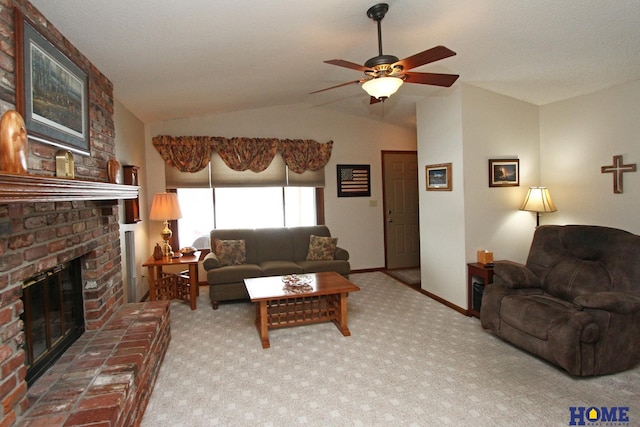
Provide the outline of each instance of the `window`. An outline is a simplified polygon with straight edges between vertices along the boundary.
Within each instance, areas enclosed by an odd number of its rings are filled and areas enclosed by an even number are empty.
[[[197,238],[204,236],[208,238],[210,231],[214,228],[213,215],[213,190],[209,188],[182,188],[177,190],[178,198],[182,214],[182,218],[178,220],[179,246],[181,248],[187,246],[195,246],[200,249],[210,247],[207,243],[199,246],[194,244]]]
[[[181,247],[188,246],[209,247],[208,243],[198,245],[193,243],[200,237],[208,238],[211,229],[287,227],[317,224],[316,201],[316,189],[312,187],[233,187],[231,188],[179,188],[177,191],[183,217],[178,222],[179,243]]]

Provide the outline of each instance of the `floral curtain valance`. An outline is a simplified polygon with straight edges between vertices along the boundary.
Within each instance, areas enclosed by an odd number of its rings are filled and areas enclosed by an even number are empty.
[[[241,171],[250,170],[254,172],[262,172],[267,168],[273,159],[278,149],[278,141],[274,139],[248,138],[212,138],[211,141],[212,146],[219,154],[221,158],[228,167],[236,171]]]
[[[153,145],[167,164],[176,168],[182,172],[188,172],[195,173],[207,167],[212,154],[212,148],[208,137],[181,137],[177,138],[169,136],[155,136],[152,141]]]
[[[324,167],[328,162],[330,158],[332,149],[332,141],[322,144],[312,140],[282,140],[280,143],[280,152],[288,168],[294,172],[300,174],[307,170],[316,171]]]
[[[297,140],[269,138],[234,138],[191,136],[172,137],[174,136],[154,136],[152,143],[165,162],[183,172],[198,172],[207,166],[211,157],[213,150],[217,151],[227,166],[236,171],[250,170],[254,172],[264,171],[269,165],[277,152],[280,152],[288,168],[293,171],[300,174],[307,170],[316,171],[324,167],[330,159],[333,141],[322,144],[312,140]]]

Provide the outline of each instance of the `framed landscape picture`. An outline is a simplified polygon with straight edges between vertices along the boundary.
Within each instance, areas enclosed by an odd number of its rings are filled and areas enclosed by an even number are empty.
[[[23,116],[26,125],[28,137],[82,154],[89,155],[88,96],[88,75],[35,29],[29,21],[15,7],[16,61],[16,108]]]
[[[442,164],[426,165],[426,191],[452,191],[452,163],[444,163]]]
[[[489,159],[489,187],[500,187],[519,186],[519,159]]]

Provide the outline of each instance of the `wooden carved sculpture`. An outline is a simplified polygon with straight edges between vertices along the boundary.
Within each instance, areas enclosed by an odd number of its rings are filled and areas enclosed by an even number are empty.
[[[16,174],[23,174],[27,173],[27,163],[26,159],[27,145],[27,136],[25,123],[21,115],[16,110],[10,110],[5,112],[0,120],[0,171]]]

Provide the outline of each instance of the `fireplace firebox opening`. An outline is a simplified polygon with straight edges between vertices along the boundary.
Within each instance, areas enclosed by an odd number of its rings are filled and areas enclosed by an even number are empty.
[[[84,333],[84,322],[81,269],[81,259],[77,258],[36,276],[23,282],[23,299],[24,308],[21,318],[24,324],[25,339],[23,346],[27,371],[26,380],[29,387],[38,378],[63,354],[65,350]]]

